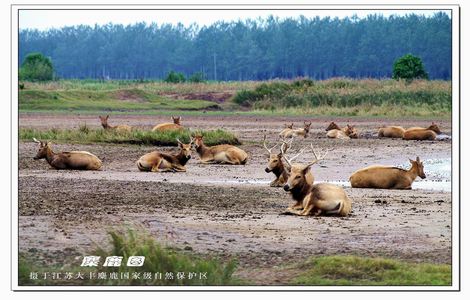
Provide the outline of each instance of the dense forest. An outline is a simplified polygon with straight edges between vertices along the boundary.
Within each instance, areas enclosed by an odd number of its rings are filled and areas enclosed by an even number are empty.
[[[57,77],[64,78],[160,79],[172,70],[188,75],[202,71],[208,80],[263,80],[277,78],[309,77],[319,79],[342,76],[354,78],[372,77],[376,78],[391,77],[393,61],[405,54],[410,53],[421,57],[431,79],[451,79],[451,21],[449,16],[443,13],[437,13],[430,17],[414,15],[384,17],[380,15],[370,15],[365,18],[308,18],[301,16],[295,19],[281,19],[274,17],[234,22],[219,22],[200,28],[195,24],[187,27],[180,25],[139,23],[127,26],[112,24],[91,27],[83,25],[43,31],[27,29],[19,31],[19,65],[28,53],[40,52],[52,59]]]

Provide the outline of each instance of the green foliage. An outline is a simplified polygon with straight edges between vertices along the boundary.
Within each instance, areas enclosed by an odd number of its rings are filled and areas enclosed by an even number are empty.
[[[48,81],[53,79],[53,75],[54,69],[51,60],[40,53],[31,53],[26,56],[24,61],[19,71],[19,80],[32,81]]]
[[[186,81],[184,74],[178,72],[172,71],[170,71],[167,75],[164,81],[168,83],[182,83]]]
[[[361,285],[359,286],[372,285],[388,286],[395,285],[408,285],[441,286],[451,284],[451,266],[442,264],[416,263],[410,263],[392,259],[359,257],[355,256],[326,256],[311,258],[301,269],[307,269],[299,276],[294,279],[291,283],[301,285]]]
[[[129,256],[145,256],[145,261],[143,267],[128,267],[123,264],[115,271],[120,272],[150,272],[153,274],[160,272],[171,272],[176,276],[172,280],[159,279],[149,280],[139,280],[131,278],[124,280],[114,280],[103,283],[97,282],[101,284],[128,285],[223,285],[235,284],[232,276],[236,268],[236,261],[232,260],[225,264],[215,259],[202,259],[194,255],[176,250],[165,248],[158,244],[153,237],[147,234],[139,233],[133,230],[129,230],[126,232],[109,231],[111,238],[111,250],[98,249],[95,254],[102,257],[111,256],[123,256],[123,261],[127,261]],[[182,279],[176,279],[177,272],[194,273],[207,273],[207,279],[200,278],[190,279],[187,276]],[[101,271],[106,271],[106,267],[101,267]]]
[[[206,81],[206,77],[204,73],[200,72],[195,72],[197,73],[193,73],[188,79],[189,82],[194,83],[201,83]]]
[[[57,142],[88,143],[105,143],[128,144],[157,145],[155,146],[177,146],[176,138],[184,142],[189,142],[191,136],[195,134],[202,134],[204,137],[204,142],[208,145],[228,144],[237,145],[241,144],[237,137],[231,133],[220,129],[209,131],[172,130],[161,132],[155,131],[133,130],[130,132],[119,132],[111,130],[97,129],[91,129],[85,125],[81,125],[79,129],[58,129],[54,128],[47,130],[40,130],[29,128],[20,128],[19,137],[22,140],[31,140],[34,138],[41,140]]]
[[[407,80],[420,79],[428,79],[429,77],[424,67],[422,60],[418,57],[411,54],[406,54],[400,58],[395,61],[393,65],[393,73],[392,77],[395,79],[403,79]]]

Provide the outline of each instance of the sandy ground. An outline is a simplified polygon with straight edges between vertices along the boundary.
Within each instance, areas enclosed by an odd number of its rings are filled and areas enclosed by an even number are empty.
[[[103,160],[104,166],[101,171],[58,171],[50,169],[45,160],[33,161],[37,145],[29,142],[19,143],[19,200],[20,252],[42,253],[42,260],[53,262],[64,256],[86,254],[98,244],[106,246],[106,230],[115,227],[130,226],[144,227],[163,244],[214,256],[237,257],[240,264],[237,275],[259,284],[284,284],[290,279],[276,271],[278,267],[302,261],[311,255],[344,254],[396,257],[413,261],[451,262],[451,196],[449,192],[415,189],[410,191],[358,189],[344,188],[353,203],[353,213],[347,217],[300,217],[282,214],[291,201],[290,196],[280,188],[272,188],[268,185],[273,176],[264,172],[268,156],[261,143],[264,133],[273,142],[285,122],[295,122],[299,127],[304,119],[279,117],[220,117],[216,116],[183,117],[183,124],[194,129],[223,128],[235,132],[243,143],[241,147],[249,153],[249,163],[244,166],[201,165],[196,156],[188,162],[187,173],[144,173],[137,170],[135,160],[155,147],[132,145],[54,145],[55,151],[84,150],[92,152]],[[334,118],[341,125],[353,122],[360,130],[361,138],[344,142],[327,139],[324,131],[331,118],[317,118],[313,120],[311,137],[293,142],[296,149],[312,143],[319,149],[333,148],[325,160],[311,168],[316,181],[347,181],[351,173],[362,167],[373,164],[408,165],[408,158],[419,156],[425,161],[450,158],[451,141],[422,142],[374,138],[374,134],[380,125],[427,126],[432,121],[437,121],[444,133],[451,135],[450,122],[442,120],[399,120]],[[70,115],[21,114],[20,127],[49,128],[70,128],[85,123],[90,126],[99,126],[98,116]],[[112,116],[110,124],[125,124],[150,128],[157,123],[169,120],[164,116]],[[446,179],[438,172],[428,172],[426,180],[431,182]],[[307,152],[295,160],[300,163],[313,159],[311,153]],[[159,150],[175,151],[170,147]]]

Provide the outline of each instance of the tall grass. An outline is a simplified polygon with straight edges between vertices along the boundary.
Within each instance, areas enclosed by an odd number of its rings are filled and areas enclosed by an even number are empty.
[[[289,83],[280,81],[262,83],[252,90],[243,90],[237,93],[233,99],[235,103],[261,110],[285,109],[298,107],[310,109],[323,106],[327,106],[345,109],[360,106],[406,106],[414,108],[425,107],[431,110],[441,110],[450,112],[452,99],[450,82],[418,80],[411,82],[391,80],[356,80],[339,78],[322,81],[301,80]]]
[[[83,124],[79,129],[58,129],[54,128],[46,130],[39,130],[31,128],[20,128],[18,137],[22,140],[31,140],[35,138],[39,140],[45,140],[57,142],[84,143],[105,143],[128,144],[157,145],[155,146],[173,146],[177,145],[176,139],[180,139],[184,143],[188,143],[193,134],[203,134],[205,144],[210,145],[226,144],[237,145],[241,144],[237,137],[232,133],[220,129],[209,131],[171,130],[173,131],[155,132],[136,129],[130,132],[119,132],[110,130],[98,129],[91,129]]]
[[[418,263],[411,263],[398,260],[381,258],[373,258],[353,256],[326,256],[313,258],[300,267],[305,270],[301,275],[293,279],[292,283],[298,285],[357,285],[364,286],[368,285],[377,286],[393,286],[398,285],[402,286],[411,285],[439,286],[451,284],[451,266],[442,264]]]

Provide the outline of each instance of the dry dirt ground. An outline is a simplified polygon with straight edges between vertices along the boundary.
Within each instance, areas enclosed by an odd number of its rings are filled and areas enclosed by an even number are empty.
[[[19,246],[21,252],[37,253],[44,262],[60,262],[63,258],[87,254],[98,245],[107,245],[106,230],[128,226],[143,227],[163,244],[213,256],[238,258],[239,264],[237,275],[255,284],[286,284],[297,271],[279,272],[279,268],[305,261],[308,256],[331,254],[351,254],[393,257],[416,261],[451,263],[451,192],[419,189],[405,191],[344,188],[353,203],[353,213],[347,217],[301,217],[282,214],[291,201],[289,194],[278,188],[268,187],[274,175],[263,172],[268,157],[261,143],[263,135],[267,134],[270,141],[275,141],[284,123],[293,122],[300,126],[304,118],[232,116],[183,117],[183,124],[193,129],[207,129],[222,128],[235,132],[243,143],[241,147],[250,154],[248,165],[242,166],[203,165],[198,162],[196,152],[188,164],[186,173],[144,173],[137,170],[134,163],[140,156],[156,148],[147,146],[98,144],[92,145],[59,144],[54,146],[56,151],[75,150],[90,151],[102,159],[104,165],[101,171],[58,171],[50,169],[45,160],[33,161],[37,145],[31,142],[19,142]],[[451,155],[451,141],[407,141],[392,139],[379,139],[373,136],[379,125],[427,126],[432,121],[437,121],[444,133],[451,135],[450,120],[399,120],[334,118],[342,127],[348,122],[355,124],[360,130],[361,138],[344,142],[327,139],[324,130],[331,118],[313,118],[312,133],[307,139],[295,140],[294,149],[312,143],[319,149],[333,148],[325,160],[311,168],[316,181],[347,181],[351,173],[359,168],[373,164],[407,165],[408,159],[419,155],[422,160],[449,159]],[[99,127],[98,116],[71,115],[20,114],[20,127],[49,128],[76,128],[81,124]],[[166,116],[111,116],[110,124],[126,124],[148,128],[160,122],[168,121]],[[428,173],[427,181],[441,180],[441,173]],[[307,151],[295,161],[306,162],[313,156]],[[171,147],[160,150],[175,151]]]

